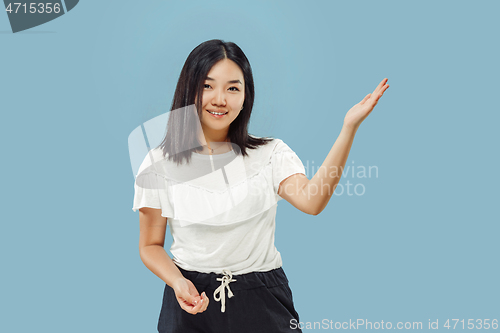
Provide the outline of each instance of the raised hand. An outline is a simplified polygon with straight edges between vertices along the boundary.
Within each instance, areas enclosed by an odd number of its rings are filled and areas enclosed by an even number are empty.
[[[191,314],[195,314],[203,312],[207,309],[209,303],[210,302],[204,291],[200,296],[196,288],[192,282],[188,279],[184,278],[180,278],[174,283],[173,288],[178,302],[182,309]]]
[[[362,101],[352,107],[347,113],[344,119],[344,126],[345,126],[357,129],[362,122],[372,111],[385,91],[388,87],[390,86],[386,83],[389,79],[385,78],[379,84],[373,92],[373,93],[366,95]]]

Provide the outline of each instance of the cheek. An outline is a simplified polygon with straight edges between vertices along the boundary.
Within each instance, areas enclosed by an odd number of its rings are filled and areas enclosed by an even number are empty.
[[[242,105],[244,102],[244,97],[240,97],[233,99],[231,102],[231,106],[233,110],[240,110]]]
[[[202,97],[201,104],[203,108],[205,108],[207,104],[208,100],[207,96],[204,94]]]
[[[209,91],[203,91],[203,93],[201,97],[201,102],[203,107],[204,107],[209,104],[212,98],[211,92]]]

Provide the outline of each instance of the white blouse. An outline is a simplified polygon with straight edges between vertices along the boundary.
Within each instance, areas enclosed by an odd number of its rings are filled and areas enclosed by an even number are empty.
[[[161,208],[161,215],[167,218],[173,240],[170,250],[173,262],[185,270],[221,274],[225,269],[235,274],[242,274],[258,271],[268,271],[282,266],[281,256],[274,244],[276,210],[278,201],[282,199],[277,193],[281,181],[294,174],[301,173],[305,175],[305,167],[292,149],[280,139],[274,139],[256,149],[247,149],[249,156],[236,155],[233,150],[222,154],[209,155],[193,153],[190,163],[186,165],[185,159],[180,166],[163,157],[161,149],[152,149],[145,158],[139,169],[134,186],[135,190],[133,205],[134,212],[142,207]]]

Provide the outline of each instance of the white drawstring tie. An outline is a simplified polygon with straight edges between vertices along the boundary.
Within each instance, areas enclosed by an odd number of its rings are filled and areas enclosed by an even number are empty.
[[[221,301],[221,312],[225,312],[225,289],[227,286],[228,292],[228,298],[230,298],[234,296],[230,288],[229,287],[229,283],[237,280],[233,279],[232,278],[232,274],[230,270],[223,269],[222,273],[223,272],[224,276],[221,278],[217,278],[216,281],[221,281],[221,285],[214,291],[214,299],[217,301]],[[217,293],[219,293],[221,297],[217,297]]]

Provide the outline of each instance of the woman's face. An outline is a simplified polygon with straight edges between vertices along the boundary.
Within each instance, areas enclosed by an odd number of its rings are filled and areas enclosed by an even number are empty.
[[[226,135],[230,125],[239,114],[243,106],[245,97],[245,84],[242,71],[236,63],[229,59],[223,59],[215,64],[211,69],[205,79],[202,100],[202,113],[201,122],[204,132],[211,132],[214,134],[221,130]],[[224,113],[222,116],[212,115],[209,111]]]

